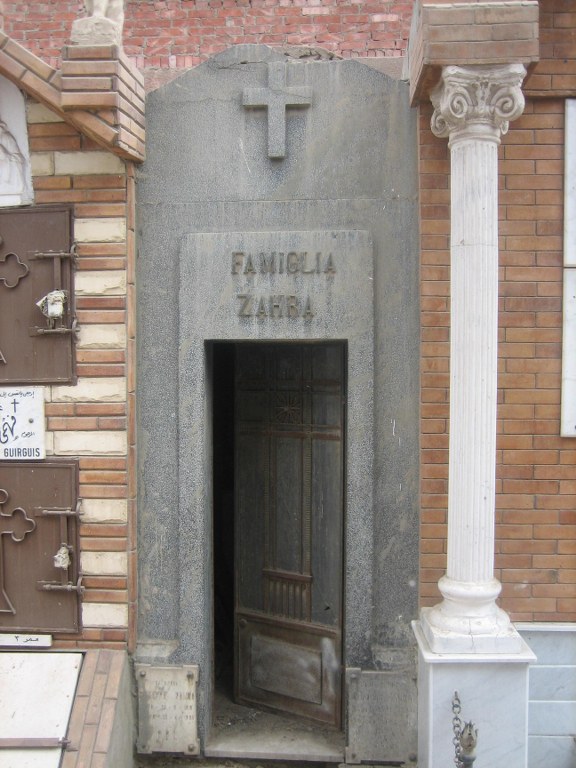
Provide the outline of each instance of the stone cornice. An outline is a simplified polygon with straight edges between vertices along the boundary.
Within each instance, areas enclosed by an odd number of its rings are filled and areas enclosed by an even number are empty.
[[[452,65],[461,67],[503,65],[513,62],[521,63],[529,69],[539,60],[539,9],[537,0],[460,0],[456,2],[432,2],[428,0],[415,0],[408,52],[408,71],[410,82],[410,97],[413,105],[427,99],[431,89],[438,81],[441,69]]]
[[[0,74],[8,79],[30,96],[46,106],[71,125],[104,148],[127,160],[142,162],[144,158],[144,90],[143,77],[120,50],[113,46],[67,46],[66,76],[46,63],[0,31]],[[112,66],[107,79],[102,78],[102,66]],[[107,90],[102,94],[103,83],[107,86]],[[91,91],[97,86],[96,95]]]

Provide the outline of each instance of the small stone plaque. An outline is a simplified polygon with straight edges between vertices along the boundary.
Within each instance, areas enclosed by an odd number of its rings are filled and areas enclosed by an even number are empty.
[[[417,740],[416,714],[417,710],[417,695],[416,684],[412,677],[403,672],[364,671],[352,668],[347,670],[348,696],[348,745],[346,749],[346,764],[379,763],[384,755],[392,762],[404,765],[416,762]]]
[[[138,751],[142,753],[165,752],[199,755],[200,747],[197,731],[197,709],[196,692],[198,677],[198,667],[194,665],[172,666],[153,666],[145,664],[135,664],[138,693]]]
[[[17,461],[45,459],[45,446],[44,392],[42,387],[17,387],[0,387],[0,460],[13,460]]]
[[[52,636],[47,634],[11,633],[0,633],[0,647],[20,647],[28,649],[31,648],[46,648],[52,646]]]

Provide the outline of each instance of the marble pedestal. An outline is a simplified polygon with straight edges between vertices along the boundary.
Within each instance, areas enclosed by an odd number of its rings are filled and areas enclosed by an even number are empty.
[[[514,654],[476,653],[456,654],[431,652],[419,622],[414,622],[413,626],[419,649],[418,668],[419,693],[418,730],[418,768],[446,768],[454,763],[453,724],[452,702],[455,690],[459,693],[462,709],[460,716],[462,722],[471,721],[478,730],[477,761],[478,766],[505,766],[509,768],[527,768],[528,689],[529,664],[537,658],[524,642],[522,650]]]

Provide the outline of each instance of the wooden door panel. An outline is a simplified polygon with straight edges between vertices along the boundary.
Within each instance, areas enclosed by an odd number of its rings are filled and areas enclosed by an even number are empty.
[[[328,725],[340,726],[340,658],[341,654],[339,633],[316,626],[244,613],[238,616],[238,654],[240,662],[239,685],[242,692],[242,701],[310,719]]]
[[[342,587],[344,348],[337,344],[239,344],[236,349],[235,465],[236,469],[236,695],[238,700],[284,711],[336,726],[340,726],[340,658],[342,615]]]
[[[312,443],[313,462],[324,471],[314,472],[311,490],[312,506],[317,512],[312,518],[311,540],[324,542],[322,547],[312,547],[311,571],[315,576],[312,586],[312,621],[338,627],[342,617],[342,531],[336,526],[332,527],[334,519],[339,517],[338,512],[343,508],[343,477],[338,485],[329,479],[328,474],[342,467],[342,444],[338,441],[319,440]]]

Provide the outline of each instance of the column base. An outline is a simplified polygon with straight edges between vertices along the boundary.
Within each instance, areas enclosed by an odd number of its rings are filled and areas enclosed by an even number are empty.
[[[528,735],[528,665],[537,658],[520,638],[521,650],[516,653],[434,653],[430,648],[420,622],[412,622],[419,650],[418,691],[418,768],[444,768],[455,763],[452,702],[454,693],[458,692],[462,708],[460,716],[462,723],[471,720],[478,731],[477,754],[478,763],[487,766],[505,766],[509,768],[526,768]]]
[[[431,652],[439,654],[449,653],[456,654],[507,654],[520,652],[523,647],[523,641],[509,620],[499,626],[493,622],[485,631],[481,624],[473,619],[459,619],[457,628],[446,628],[435,626],[433,619],[436,608],[425,608],[421,610],[421,628]]]
[[[496,601],[501,589],[500,583],[495,579],[485,582],[458,582],[444,575],[439,582],[439,587],[444,599],[432,608],[426,608],[421,611],[421,627],[432,653],[519,653],[523,647],[522,640],[513,626],[507,613],[497,606]]]

